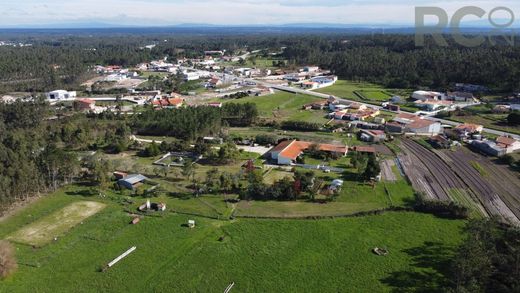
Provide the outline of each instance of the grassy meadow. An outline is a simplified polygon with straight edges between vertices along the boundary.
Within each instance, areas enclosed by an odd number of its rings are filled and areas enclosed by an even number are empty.
[[[250,97],[234,100],[226,100],[226,102],[241,103],[251,102],[256,104],[258,108],[261,117],[280,121],[285,120],[306,121],[320,123],[325,123],[329,120],[325,118],[326,112],[324,111],[310,111],[302,110],[302,106],[316,101],[320,101],[322,99],[312,96],[278,91],[273,94],[259,97]]]
[[[41,199],[0,222],[0,238],[4,238],[24,227],[75,202],[94,201],[105,204],[106,208],[61,235],[57,240],[38,248],[15,243],[19,267],[18,273],[0,282],[0,292],[222,292],[230,283],[235,282],[234,292],[387,292],[425,288],[436,291],[446,282],[446,267],[442,265],[451,257],[453,250],[461,240],[461,228],[464,222],[436,218],[430,215],[406,212],[390,212],[382,215],[324,220],[255,220],[243,219],[222,221],[184,215],[171,212],[181,202],[172,202],[167,212],[143,217],[138,225],[130,225],[132,207],[108,196],[83,196],[71,190],[65,190]],[[132,246],[138,246],[136,251],[105,272],[98,272],[102,267]],[[385,247],[391,252],[387,257],[376,256],[371,251],[374,247]],[[184,227],[188,219],[195,219],[198,227],[191,229]]]

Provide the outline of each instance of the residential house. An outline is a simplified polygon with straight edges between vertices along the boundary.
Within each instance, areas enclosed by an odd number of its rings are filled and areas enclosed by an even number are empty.
[[[289,140],[281,143],[275,147],[270,151],[271,159],[276,160],[279,165],[292,165],[302,153],[310,148],[315,144],[320,151],[334,153],[342,156],[346,155],[348,151],[348,147],[344,145],[320,144],[316,144],[309,142],[300,141],[294,140]]]
[[[427,100],[418,100],[414,102],[416,106],[427,111],[435,111],[443,107],[449,107],[453,105],[453,101],[443,100],[425,99]]]
[[[250,95],[259,96],[264,96],[272,94],[274,94],[274,90],[272,88],[263,86],[258,86],[247,91]]]
[[[493,110],[494,113],[498,114],[502,114],[509,113],[511,111],[511,107],[508,105],[496,105]]]
[[[386,135],[384,131],[380,130],[361,130],[360,133],[360,140],[362,141],[374,143],[383,142],[386,140]]]
[[[340,191],[344,183],[344,181],[339,179],[334,179],[328,189],[329,189],[329,191],[335,192]]]
[[[520,151],[520,141],[514,139],[509,137],[502,136],[496,139],[496,141],[488,140],[482,140],[484,141],[477,140],[473,140],[471,143],[472,146],[481,151],[489,155],[499,157],[515,152]]]
[[[367,109],[368,108],[367,105],[355,102],[354,102],[349,105],[349,107],[350,109],[355,110],[362,111]]]
[[[443,100],[445,96],[444,94],[438,92],[428,91],[416,91],[412,94],[412,98],[416,99],[417,100],[430,100],[428,99],[435,100]]]
[[[200,77],[199,73],[195,72],[186,72],[184,75],[185,82],[186,81],[190,81],[199,80],[200,78]]]
[[[338,78],[337,76],[317,76],[319,77],[315,77],[311,78],[310,82],[317,83],[316,87],[318,88],[322,88],[334,85],[337,82]]]
[[[461,138],[469,137],[473,134],[478,134],[482,132],[484,128],[482,125],[473,124],[469,123],[464,123],[466,124],[461,124],[456,127],[455,126],[454,132]]]
[[[223,84],[222,80],[219,79],[215,77],[213,78],[211,78],[205,85],[206,88],[215,88],[222,85]]]
[[[473,102],[475,99],[474,95],[470,92],[464,92],[458,91],[456,92],[448,92],[447,95],[449,100],[452,100],[456,102]]]
[[[7,95],[5,95],[0,98],[0,102],[7,104],[11,104],[15,102],[17,99],[14,97]]]
[[[46,94],[48,100],[53,101],[65,100],[74,99],[78,96],[77,95],[76,91],[56,90]]]
[[[448,149],[450,148],[452,143],[451,142],[449,139],[442,135],[437,135],[432,137],[428,140],[431,145],[436,148],[444,149]]]
[[[78,99],[74,101],[74,108],[78,111],[93,111],[95,108],[95,101],[91,99],[85,99]]]
[[[385,107],[387,110],[396,112],[400,112],[400,106],[398,105],[391,104],[387,104]]]
[[[221,108],[222,108],[223,104],[224,103],[218,102],[212,102],[205,104],[210,107]]]
[[[520,141],[517,140],[513,138],[504,136],[503,136],[496,138],[496,142],[498,146],[505,149],[507,154],[515,152],[519,150],[520,150]]]
[[[300,87],[310,90],[317,89],[319,88],[319,83],[311,81],[308,81],[301,83]]]
[[[307,104],[303,106],[303,109],[308,110],[312,109],[317,110],[322,110],[326,109],[329,103],[327,100],[319,100],[321,101],[312,102],[314,103]]]
[[[376,153],[376,151],[375,147],[371,146],[354,146],[349,149],[355,152],[363,153],[374,154]]]
[[[411,133],[417,135],[422,135],[431,136],[439,134],[443,131],[441,123],[436,121],[425,119],[422,117],[411,114],[403,113],[398,115],[394,118],[392,123],[387,123],[387,131],[394,133],[403,133],[401,132]]]
[[[310,73],[317,72],[321,69],[317,66],[307,66],[303,68],[303,72],[308,72]]]
[[[182,98],[177,96],[173,98],[163,98],[156,100],[155,100],[151,103],[153,104],[155,108],[161,108],[178,109],[185,105],[185,100]]]

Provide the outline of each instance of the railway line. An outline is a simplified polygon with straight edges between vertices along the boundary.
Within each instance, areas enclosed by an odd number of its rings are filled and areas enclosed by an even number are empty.
[[[438,151],[430,151],[412,140],[404,139],[402,145],[405,152],[410,152],[422,165],[426,166],[442,189],[434,188],[435,196],[440,200],[446,200],[446,195],[450,199],[450,189],[459,189],[466,190],[469,195],[473,197],[474,201],[478,201],[488,214],[491,216],[499,218],[503,221],[520,226],[520,180],[514,176],[507,170],[500,169],[488,159],[463,150],[459,150],[455,152],[449,151],[444,152]],[[485,177],[471,164],[476,162],[484,165],[489,173]],[[412,182],[417,180],[412,177],[417,176],[422,177],[422,174],[407,174]],[[434,186],[437,184],[429,184]]]

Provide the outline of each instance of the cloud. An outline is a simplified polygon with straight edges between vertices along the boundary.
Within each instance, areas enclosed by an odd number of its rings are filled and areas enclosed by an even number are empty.
[[[464,1],[398,0],[393,1],[373,0],[266,0],[139,0],[47,0],[44,5],[41,0],[22,0],[16,1],[0,0],[0,11],[3,11],[0,26],[18,26],[47,23],[98,21],[127,25],[168,25],[184,23],[241,24],[327,23],[362,24],[413,24],[415,6],[436,6],[444,8],[451,14],[459,8],[468,5],[478,6],[488,11],[497,6],[507,6],[520,15],[520,3],[516,0],[489,1],[485,0]]]

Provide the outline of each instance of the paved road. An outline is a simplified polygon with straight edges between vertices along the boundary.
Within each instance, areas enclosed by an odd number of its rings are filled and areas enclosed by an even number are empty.
[[[271,84],[267,82],[259,80],[249,80],[256,83],[267,87],[271,87],[278,90],[290,92],[295,93],[304,94],[326,99],[330,97],[331,95],[290,87]],[[505,136],[510,136],[520,141],[520,135],[515,134],[497,130],[486,128],[483,131],[494,135]],[[340,102],[349,103],[355,102],[366,105],[369,108],[380,110],[384,110],[384,108],[380,106],[369,104],[363,103],[356,101],[336,97]],[[446,125],[454,126],[455,127],[461,124],[453,121],[431,117],[425,117],[425,119],[436,121],[440,122]],[[399,111],[402,113],[415,114],[415,113],[404,111]]]

